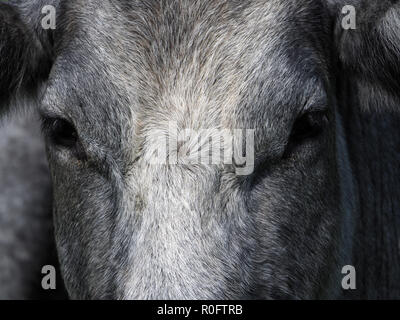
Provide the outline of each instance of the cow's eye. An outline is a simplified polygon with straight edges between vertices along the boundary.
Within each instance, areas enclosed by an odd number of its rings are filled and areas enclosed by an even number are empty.
[[[78,135],[73,125],[68,121],[60,118],[56,118],[52,119],[50,118],[44,120],[43,124],[44,128],[48,135],[51,140],[51,142],[58,146],[67,148],[71,148],[75,146],[78,140]]]
[[[295,122],[293,126],[290,138],[290,142],[298,144],[306,140],[315,138],[321,134],[326,126],[328,122],[328,117],[326,111],[312,111],[304,114],[299,117]]]

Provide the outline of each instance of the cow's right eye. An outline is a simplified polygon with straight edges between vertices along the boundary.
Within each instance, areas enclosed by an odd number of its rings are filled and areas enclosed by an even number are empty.
[[[43,125],[44,129],[50,138],[52,143],[58,146],[67,148],[71,148],[76,146],[78,139],[78,135],[73,125],[69,121],[59,118],[49,119],[45,119]]]

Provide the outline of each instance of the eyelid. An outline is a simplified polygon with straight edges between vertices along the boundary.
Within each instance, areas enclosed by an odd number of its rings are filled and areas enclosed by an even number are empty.
[[[56,112],[47,110],[39,110],[39,116],[43,127],[44,126],[47,124],[50,124],[51,121],[59,120],[68,122],[74,126],[75,128],[74,121],[67,116],[69,115],[60,114]]]
[[[47,111],[41,110],[39,110],[39,115],[41,119],[64,119],[64,116],[58,114],[54,112],[46,110]],[[65,120],[67,120],[66,118]]]

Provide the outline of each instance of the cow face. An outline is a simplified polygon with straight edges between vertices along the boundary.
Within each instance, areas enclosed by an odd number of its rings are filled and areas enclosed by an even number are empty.
[[[188,299],[241,298],[313,298],[333,295],[341,284],[337,278],[350,247],[345,249],[341,241],[351,234],[351,181],[344,143],[341,138],[341,123],[335,107],[335,75],[332,25],[323,2],[308,0],[191,1],[187,0],[95,1],[57,1],[57,27],[50,37],[37,26],[38,41],[32,41],[26,27],[9,6],[2,4],[0,24],[0,67],[7,61],[15,61],[17,77],[8,69],[0,68],[0,95],[7,104],[24,89],[37,88],[36,79],[46,79],[40,99],[40,110],[54,190],[54,220],[58,252],[67,289],[72,298]],[[3,42],[13,44],[1,52]],[[22,40],[10,42],[13,37]]]
[[[336,271],[343,214],[336,157],[336,123],[330,74],[331,62],[328,20],[321,5],[313,1],[72,1],[63,4],[58,27],[55,33],[55,60],[40,109],[42,117],[54,187],[54,213],[57,244],[66,286],[72,298],[285,298],[316,297],[330,292]],[[211,150],[236,150],[214,163],[185,161],[219,139],[215,132],[244,133],[239,137],[233,133],[232,143]],[[236,157],[237,150],[246,155],[245,171]],[[191,130],[184,140],[180,135],[186,128]]]

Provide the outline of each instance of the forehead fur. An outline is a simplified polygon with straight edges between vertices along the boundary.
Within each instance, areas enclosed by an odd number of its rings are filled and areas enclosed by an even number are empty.
[[[100,120],[106,110],[108,123],[110,113],[116,113],[111,118],[122,123],[121,116],[131,119],[130,124],[136,135],[154,127],[167,126],[169,121],[174,121],[182,128],[261,128],[267,130],[278,122],[283,131],[296,111],[320,89],[327,64],[327,48],[323,47],[326,22],[322,5],[315,1],[250,0],[246,1],[226,0],[212,1],[198,0],[154,0],[126,1],[122,0],[90,1],[78,0],[64,3],[58,39],[58,51],[60,56],[54,69],[69,76],[55,75],[55,88],[68,93],[68,100],[71,105],[70,91],[66,86],[72,83],[78,100],[86,99],[82,104],[91,115],[98,113],[96,121],[107,125]]]

